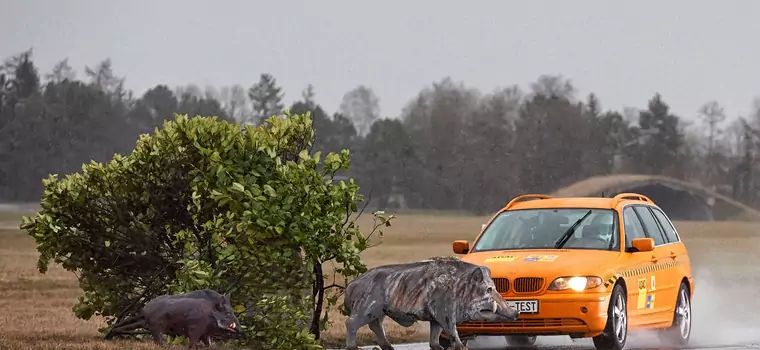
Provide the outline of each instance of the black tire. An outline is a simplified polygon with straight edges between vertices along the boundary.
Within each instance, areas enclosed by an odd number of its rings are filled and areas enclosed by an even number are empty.
[[[608,319],[604,330],[600,335],[593,337],[593,342],[597,350],[619,350],[623,349],[626,343],[628,334],[627,323],[627,299],[625,291],[622,285],[616,284],[611,294],[610,302],[608,308]]]
[[[505,340],[509,346],[518,347],[531,347],[536,343],[537,336],[533,335],[534,336],[505,336]]]
[[[684,346],[688,344],[691,333],[692,314],[691,303],[688,286],[686,282],[682,282],[679,289],[673,317],[673,322],[672,326],[659,332],[659,334],[661,341],[669,345]]]

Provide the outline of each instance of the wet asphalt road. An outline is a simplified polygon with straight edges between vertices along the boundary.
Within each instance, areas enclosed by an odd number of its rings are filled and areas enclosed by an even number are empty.
[[[594,346],[590,339],[583,339],[572,341],[568,337],[556,336],[551,336],[547,337],[539,337],[535,347],[522,349],[518,348],[507,348],[506,344],[502,338],[498,337],[487,337],[478,339],[469,343],[467,347],[471,350],[502,350],[506,349],[519,350],[533,349],[538,350],[593,350]],[[709,350],[707,349],[731,350],[760,349],[760,335],[758,335],[758,343],[736,344],[728,344],[706,343],[702,345],[696,343],[684,348],[679,348],[665,347],[651,341],[644,339],[638,338],[631,334],[625,349],[628,350],[642,350],[646,349],[659,350],[679,350],[683,349],[696,350]],[[425,343],[418,343],[416,344],[398,344],[394,345],[396,350],[430,350],[429,345]],[[377,346],[365,346],[359,348],[367,350],[380,349]]]

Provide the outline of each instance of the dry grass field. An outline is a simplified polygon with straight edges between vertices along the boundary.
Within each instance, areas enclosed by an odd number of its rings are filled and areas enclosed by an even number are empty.
[[[0,312],[0,349],[151,349],[158,348],[147,342],[105,341],[98,339],[97,328],[103,325],[102,320],[82,321],[75,318],[71,309],[80,293],[74,275],[58,268],[51,268],[47,274],[41,275],[36,270],[37,254],[33,240],[12,228],[18,224],[16,216],[3,215],[0,219]],[[751,279],[750,284],[756,284],[758,275],[749,266],[756,265],[758,258],[753,255],[760,242],[760,226],[751,223],[723,222],[716,223],[678,222],[677,226],[690,251],[694,262],[695,274],[710,278],[713,282],[700,282],[695,300],[695,317],[708,317],[717,322],[727,323],[714,318],[735,317],[720,314],[728,311],[719,303],[713,302],[699,309],[696,302],[711,297],[710,283],[725,285],[735,278]],[[392,228],[387,228],[383,244],[366,252],[363,257],[369,266],[397,262],[411,261],[438,255],[451,255],[451,242],[455,239],[472,239],[487,218],[481,217],[409,214],[398,216]],[[427,331],[423,325],[404,328],[387,320],[387,330],[393,342],[426,341]],[[333,313],[334,324],[324,335],[324,341],[334,344],[343,342],[343,318],[337,311]],[[361,341],[366,344],[373,344],[369,330],[364,327],[361,331]],[[371,226],[370,215],[360,225],[366,229]],[[756,297],[755,292],[751,296],[735,294],[735,298]],[[694,327],[715,327],[705,322]],[[731,303],[739,311],[742,304]]]

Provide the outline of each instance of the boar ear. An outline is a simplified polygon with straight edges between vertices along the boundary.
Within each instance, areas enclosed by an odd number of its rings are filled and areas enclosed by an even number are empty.
[[[226,304],[227,298],[227,296],[223,294],[224,295],[220,295],[220,296],[217,300],[217,305],[218,307],[223,309],[225,304]]]
[[[474,269],[472,275],[473,282],[478,283],[480,283],[484,281],[488,278],[490,278],[490,269],[486,266],[478,266],[478,268]]]
[[[471,278],[474,283],[478,283],[482,282],[485,278],[484,271],[479,267],[477,268],[476,268],[472,271]]]

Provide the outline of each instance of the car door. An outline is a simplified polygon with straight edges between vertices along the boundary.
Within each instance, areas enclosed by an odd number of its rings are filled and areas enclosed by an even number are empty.
[[[647,238],[646,233],[642,223],[635,211],[633,205],[626,205],[623,210],[623,222],[625,237],[625,262],[621,267],[621,273],[625,279],[628,289],[628,313],[631,326],[643,325],[653,323],[651,319],[653,314],[652,308],[647,308],[648,302],[652,301],[649,292],[651,274],[647,273],[653,265],[651,256],[653,252],[631,252],[628,250],[632,247],[631,240],[639,238]]]
[[[689,257],[685,246],[681,240],[673,224],[661,209],[657,207],[651,206],[649,208],[654,215],[662,230],[666,243],[659,248],[663,257],[662,262],[668,265],[666,271],[668,275],[667,279],[672,281],[672,287],[667,294],[666,299],[670,300],[667,311],[669,315],[673,312],[676,304],[678,289],[683,278],[691,276]]]
[[[652,322],[662,322],[661,318],[665,317],[666,311],[676,302],[673,298],[677,294],[671,290],[677,286],[672,267],[674,266],[668,250],[667,243],[665,235],[650,208],[648,205],[636,205],[632,207],[643,224],[646,236],[654,240],[655,246],[650,255],[652,265],[646,270],[647,280],[647,287],[648,299],[645,308],[652,311],[653,315]]]

